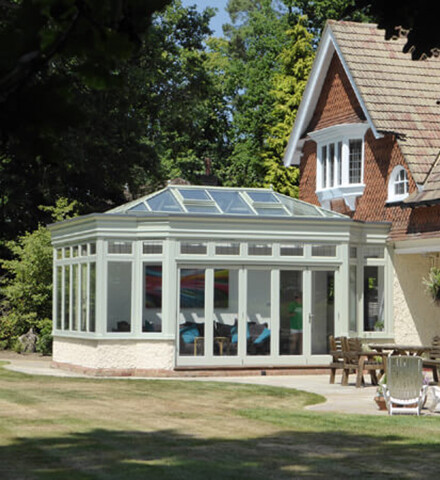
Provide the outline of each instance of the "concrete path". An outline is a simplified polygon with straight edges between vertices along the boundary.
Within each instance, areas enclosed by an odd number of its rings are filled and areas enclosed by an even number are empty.
[[[356,388],[353,383],[345,387],[340,386],[340,377],[336,378],[336,384],[329,384],[329,375],[304,375],[299,375],[262,376],[216,377],[175,377],[162,379],[169,381],[177,380],[192,381],[208,381],[253,384],[289,388],[301,390],[322,395],[326,398],[326,402],[321,404],[312,406],[307,408],[315,411],[375,415],[387,415],[387,411],[379,411],[373,399],[377,388],[368,384],[362,388]],[[17,355],[10,352],[0,352],[0,361],[10,362],[4,367],[10,370],[32,375],[47,375],[63,377],[73,377],[92,378],[98,380],[105,380],[105,377],[91,377],[72,372],[62,370],[51,367],[51,358],[32,355]],[[131,379],[147,379],[144,377],[127,377]],[[424,414],[432,415],[429,410],[423,409]],[[109,377],[113,380],[122,377]]]

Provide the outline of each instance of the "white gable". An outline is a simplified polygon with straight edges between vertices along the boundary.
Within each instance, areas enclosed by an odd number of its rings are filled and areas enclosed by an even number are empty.
[[[368,124],[376,138],[382,137],[377,131],[369,115],[364,102],[356,86],[331,29],[329,22],[325,27],[311,72],[296,118],[285,153],[283,161],[285,166],[299,165],[304,139],[301,138],[310,122],[318,101],[329,66],[334,53],[336,52],[340,60],[365,116]]]

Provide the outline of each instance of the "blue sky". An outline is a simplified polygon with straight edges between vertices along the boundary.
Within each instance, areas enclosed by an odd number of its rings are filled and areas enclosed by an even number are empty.
[[[210,27],[214,30],[214,36],[223,36],[222,28],[222,24],[229,22],[229,17],[225,10],[226,5],[229,0],[182,0],[182,4],[186,7],[189,6],[196,5],[198,10],[201,11],[208,7],[215,7],[218,11],[215,17],[211,21]]]

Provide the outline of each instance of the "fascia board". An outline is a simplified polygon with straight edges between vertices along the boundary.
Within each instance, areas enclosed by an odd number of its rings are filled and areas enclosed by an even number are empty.
[[[295,154],[300,145],[301,137],[310,121],[319,98],[328,68],[334,52],[336,51],[346,74],[360,104],[369,126],[374,134],[375,138],[381,138],[382,135],[378,133],[367,110],[362,97],[355,83],[331,29],[328,24],[324,31],[311,71],[296,117],[295,123],[287,145],[283,161],[286,167],[300,162],[294,162]]]

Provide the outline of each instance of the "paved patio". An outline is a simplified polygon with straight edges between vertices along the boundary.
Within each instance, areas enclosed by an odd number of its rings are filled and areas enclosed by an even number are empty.
[[[379,411],[373,399],[376,388],[367,383],[367,387],[355,388],[354,381],[349,386],[341,387],[340,382],[340,375],[336,376],[336,384],[329,384],[329,375],[305,375],[258,376],[194,377],[164,378],[164,381],[182,380],[187,381],[208,381],[253,384],[297,389],[322,395],[328,400],[324,403],[308,407],[311,410],[315,411],[373,415],[387,415],[387,411]],[[63,377],[73,377],[92,378],[103,381],[106,377],[91,377],[73,372],[52,368],[51,363],[51,358],[34,355],[20,355],[9,352],[0,352],[0,361],[10,362],[5,368],[14,371],[32,375],[47,375]],[[429,415],[433,415],[425,408],[422,413]],[[131,379],[147,379],[144,377],[127,377]],[[122,377],[110,377],[114,380]]]

